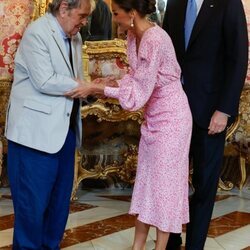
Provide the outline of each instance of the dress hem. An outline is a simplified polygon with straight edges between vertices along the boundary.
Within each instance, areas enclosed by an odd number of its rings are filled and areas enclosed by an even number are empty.
[[[171,229],[170,230],[170,226],[168,227],[164,227],[164,228],[161,226],[155,224],[157,223],[153,222],[152,222],[147,219],[143,218],[140,214],[141,213],[129,212],[130,215],[137,216],[137,219],[143,223],[147,224],[151,226],[155,227],[160,230],[164,232],[173,233],[182,233],[182,226],[181,226],[181,230]],[[187,221],[183,220],[185,221],[180,224],[183,225],[184,225],[190,222],[189,221],[188,219]]]

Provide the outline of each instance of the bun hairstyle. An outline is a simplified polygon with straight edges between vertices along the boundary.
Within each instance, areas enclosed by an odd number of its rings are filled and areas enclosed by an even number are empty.
[[[135,10],[143,17],[156,11],[156,1],[154,0],[111,0],[115,3],[122,9],[127,12],[128,12],[134,9]]]

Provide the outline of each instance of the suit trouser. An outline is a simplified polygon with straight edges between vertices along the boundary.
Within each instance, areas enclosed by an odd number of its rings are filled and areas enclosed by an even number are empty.
[[[59,249],[59,245],[62,238],[68,217],[70,200],[74,175],[74,156],[76,141],[75,133],[70,129],[64,144],[60,151],[54,154],[47,153],[32,149],[10,141],[8,143],[8,173],[13,201],[15,217],[14,226],[13,250],[26,249],[35,249],[39,250],[46,249]]]
[[[192,181],[195,191],[190,200],[190,222],[187,226],[186,241],[186,250],[202,250],[204,247],[212,214],[215,199],[220,175],[224,149],[226,131],[215,135],[208,135],[208,130],[201,128],[194,123],[190,150],[190,156],[193,162],[193,177]],[[170,234],[168,249],[174,250],[181,243],[179,235],[174,234]]]

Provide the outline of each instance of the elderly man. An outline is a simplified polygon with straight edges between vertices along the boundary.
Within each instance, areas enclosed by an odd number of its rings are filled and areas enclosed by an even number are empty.
[[[49,7],[48,13],[31,24],[26,30],[16,55],[15,62],[14,80],[9,101],[5,133],[8,140],[8,171],[14,207],[15,217],[13,249],[59,249],[59,245],[63,235],[68,215],[74,172],[74,153],[76,145],[80,145],[81,133],[81,122],[79,110],[80,104],[78,99],[65,98],[64,93],[83,83],[82,76],[81,48],[82,44],[81,38],[78,32],[81,27],[86,24],[88,15],[91,13],[93,5],[92,0],[53,0]]]

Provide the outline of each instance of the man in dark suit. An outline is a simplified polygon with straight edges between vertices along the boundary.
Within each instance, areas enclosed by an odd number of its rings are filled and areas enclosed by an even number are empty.
[[[244,83],[246,75],[248,59],[248,41],[246,20],[242,4],[240,0],[168,0],[163,26],[170,36],[173,42],[176,52],[178,61],[182,69],[182,73],[183,87],[188,97],[193,117],[193,131],[190,152],[193,164],[193,185],[195,190],[190,202],[190,222],[187,226],[186,243],[186,249],[191,250],[202,250],[204,246],[213,209],[223,156],[226,128],[238,113],[238,109],[240,96]],[[190,24],[187,19],[190,14],[190,10],[188,6],[192,5],[187,1],[194,1],[196,9],[196,14],[188,42],[186,34],[190,28]],[[181,240],[180,235],[171,234],[167,248],[171,250],[180,249]]]
[[[102,0],[95,0],[96,6],[94,10],[89,18],[88,23],[88,25],[82,28],[80,32],[81,32],[82,37],[83,41],[91,41],[108,40],[112,39],[112,14],[110,10],[108,5]]]

